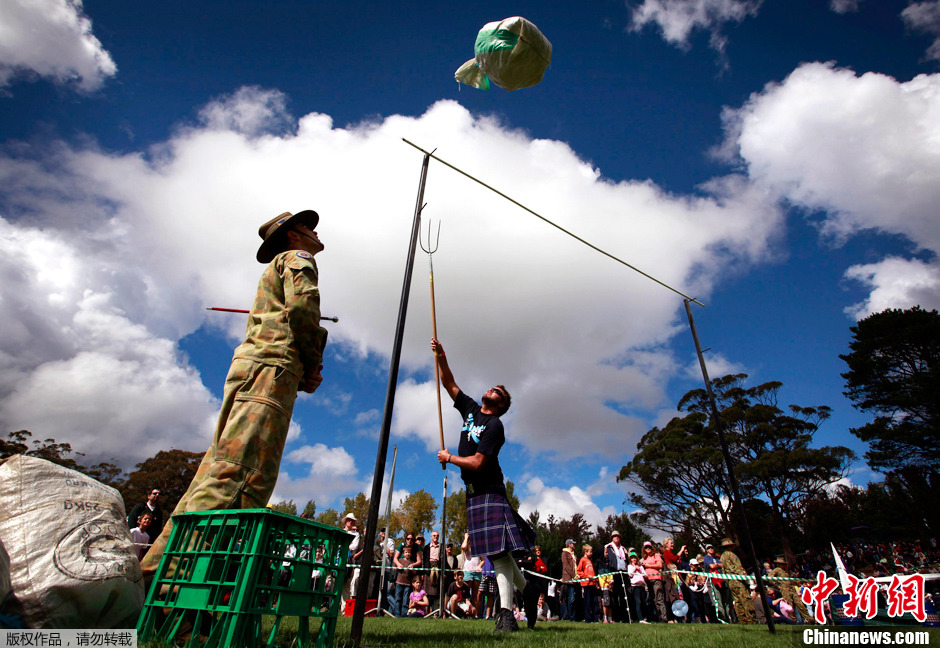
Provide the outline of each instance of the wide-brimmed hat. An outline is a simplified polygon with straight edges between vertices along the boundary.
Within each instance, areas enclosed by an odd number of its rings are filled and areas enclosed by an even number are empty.
[[[694,558],[692,558],[689,562],[690,565],[694,566],[699,564],[698,560]]]
[[[613,530],[611,533],[611,538],[617,536],[615,537],[620,537],[621,535],[618,530]]]
[[[318,214],[311,210],[304,210],[295,214],[285,212],[266,222],[259,229],[259,236],[264,240],[256,254],[257,262],[268,263],[279,253],[283,250],[284,234],[293,226],[297,224],[303,224],[312,230],[316,228],[319,220]]]
[[[775,563],[780,564],[787,564],[788,561],[784,555],[777,555],[775,559]]]
[[[728,546],[736,546],[736,543],[730,538],[724,538],[721,543],[722,548],[723,547]]]
[[[355,515],[351,512],[349,512],[342,518],[342,522],[344,522],[348,519],[350,519],[354,521],[354,522],[358,522],[358,520]]]

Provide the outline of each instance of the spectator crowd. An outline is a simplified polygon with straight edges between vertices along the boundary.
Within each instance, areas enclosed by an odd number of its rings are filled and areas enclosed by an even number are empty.
[[[761,566],[767,598],[766,605],[761,605],[752,574],[744,571],[733,540],[725,538],[716,546],[708,542],[693,550],[684,545],[677,548],[672,537],[658,544],[646,540],[639,548],[623,546],[619,532],[613,531],[603,548],[568,540],[561,552],[560,573],[550,575],[549,560],[536,545],[531,555],[516,557],[519,565],[539,590],[538,621],[564,620],[591,623],[765,623],[768,612],[776,623],[812,623],[814,610],[803,603],[799,593],[820,570],[835,576],[835,562],[831,551],[808,550],[789,561],[783,556],[766,557]],[[437,530],[428,534],[406,532],[399,542],[387,537],[383,527],[373,547],[373,566],[368,590],[390,616],[424,617],[440,609],[442,596],[445,616],[490,619],[501,606],[493,568],[488,558],[473,555],[466,535],[460,545],[442,544]],[[842,543],[835,547],[847,571],[859,578],[940,572],[940,552],[935,539],[928,542]],[[128,514],[128,525],[142,555],[164,524],[156,488]],[[347,571],[342,590],[343,605],[356,591],[360,565],[366,546],[354,514],[348,512],[340,524],[350,536]],[[520,592],[516,591],[512,607],[517,620],[526,620]]]
[[[615,530],[602,548],[568,539],[561,553],[561,573],[550,575],[549,562],[539,547],[516,560],[528,579],[539,588],[538,621],[568,620],[589,623],[765,623],[768,611],[776,623],[813,623],[813,611],[800,600],[800,591],[819,570],[835,573],[832,556],[808,550],[790,563],[783,555],[766,559],[761,565],[768,605],[761,605],[752,574],[744,571],[734,542],[727,538],[717,544],[705,543],[695,552],[667,537],[660,545],[647,540],[640,548],[623,546],[620,534]],[[492,565],[486,557],[473,556],[466,536],[458,547],[451,542],[440,545],[438,531],[431,532],[429,542],[422,533],[406,533],[399,542],[387,539],[383,528],[375,544],[370,597],[378,600],[382,581],[382,608],[391,616],[423,617],[440,609],[442,596],[445,616],[489,620],[500,606]],[[861,576],[938,571],[940,556],[935,545],[925,547],[916,543],[839,545],[838,549],[849,571]],[[516,590],[512,607],[517,620],[526,620],[521,593]]]

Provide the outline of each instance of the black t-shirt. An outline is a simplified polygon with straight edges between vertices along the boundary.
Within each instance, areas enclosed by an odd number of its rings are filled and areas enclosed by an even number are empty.
[[[448,600],[456,594],[458,596],[457,601],[460,602],[469,599],[471,588],[465,583],[458,586],[457,582],[452,582],[448,588],[447,595]]]
[[[505,494],[504,478],[498,459],[498,454],[505,441],[504,428],[498,416],[482,413],[481,406],[460,390],[454,402],[454,406],[463,416],[463,424],[458,449],[459,457],[472,457],[478,452],[491,457],[483,468],[477,471],[461,469],[461,476],[467,488],[467,495],[471,496],[486,493],[496,493]]]

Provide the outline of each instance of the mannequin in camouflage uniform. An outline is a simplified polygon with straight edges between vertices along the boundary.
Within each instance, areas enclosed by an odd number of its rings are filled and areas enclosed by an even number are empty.
[[[800,597],[794,587],[795,581],[787,580],[781,580],[779,581],[774,581],[775,586],[779,588],[782,598],[792,605],[795,610],[802,616],[803,623],[812,623],[813,621]],[[771,571],[770,576],[785,578],[790,578],[790,573],[786,570],[787,562],[784,556],[777,556],[775,563],[775,568]]]
[[[727,582],[731,592],[735,611],[740,625],[756,624],[756,619],[746,583],[742,580],[728,579]],[[730,538],[725,538],[722,542],[723,553],[721,555],[721,569],[723,573],[744,576],[746,573],[740,560],[733,551],[735,544]]]
[[[319,325],[320,315],[317,265],[312,257],[324,249],[315,231],[319,218],[317,212],[306,210],[296,214],[284,213],[260,226],[259,236],[264,240],[256,256],[259,262],[268,264],[259,282],[256,298],[249,315],[245,342],[237,348],[226,380],[221,411],[212,443],[186,492],[172,513],[240,508],[260,508],[266,505],[275,485],[297,391],[314,392],[322,381],[322,357],[328,332]],[[170,519],[140,565],[145,576],[152,577],[164,552],[173,525]]]

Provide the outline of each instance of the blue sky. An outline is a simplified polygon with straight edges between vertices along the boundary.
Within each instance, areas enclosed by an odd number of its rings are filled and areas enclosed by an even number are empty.
[[[93,459],[114,458],[128,466],[169,446],[202,452],[208,444],[232,350],[243,332],[243,317],[204,311],[205,306],[248,307],[262,267],[254,262],[258,225],[280,212],[316,208],[326,249],[319,258],[323,313],[335,316],[321,391],[299,400],[275,496],[325,508],[370,488],[421,155],[400,140],[406,137],[572,231],[707,304],[693,309],[712,377],[743,370],[756,383],[782,380],[781,404],[828,405],[834,409],[816,441],[866,450],[847,430],[866,421],[840,393],[851,324],[884,307],[940,306],[940,218],[940,1],[660,0],[596,3],[573,12],[568,3],[527,2],[421,7],[383,3],[11,1],[0,7],[0,298],[7,315],[0,348],[0,423],[70,443]],[[622,510],[626,489],[613,480],[645,431],[672,418],[678,398],[701,383],[681,298],[574,241],[432,160],[424,216],[441,223],[440,248],[434,257],[439,331],[459,384],[474,397],[498,381],[514,393],[502,463],[528,511],[565,517],[582,511],[593,523]],[[433,456],[437,440],[426,257],[418,253],[412,288],[392,440],[399,448],[398,495],[424,488],[439,498],[442,480]],[[485,23],[517,14],[532,20],[554,45],[553,62],[540,85],[515,92],[458,87],[452,73],[473,54],[475,34]],[[444,410],[447,445],[455,448],[458,414]],[[862,485],[874,477],[860,459],[850,481]]]

